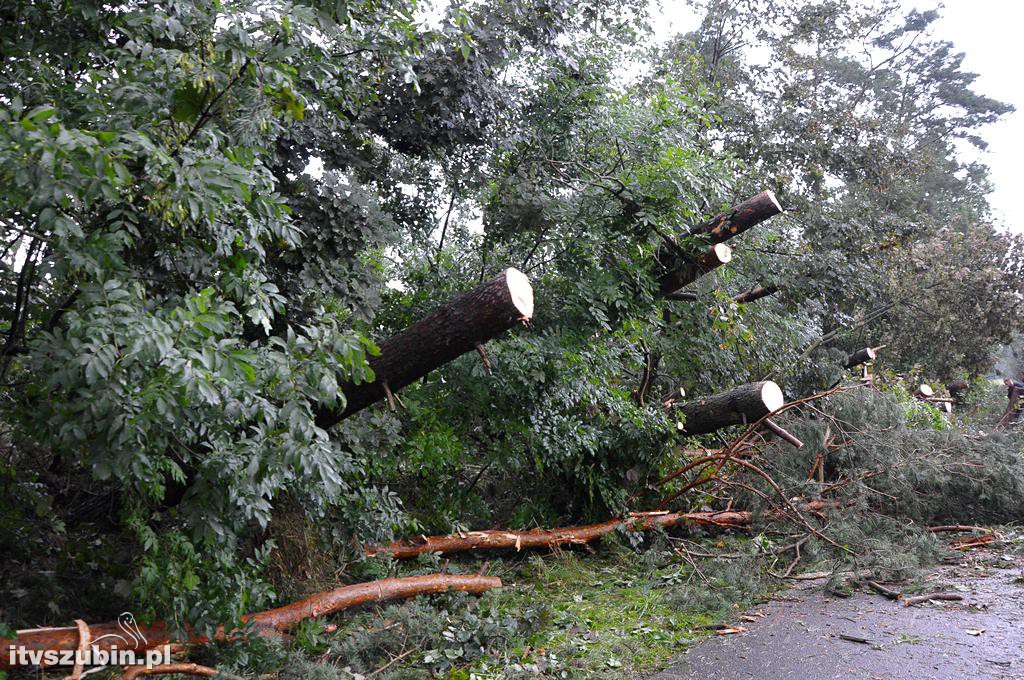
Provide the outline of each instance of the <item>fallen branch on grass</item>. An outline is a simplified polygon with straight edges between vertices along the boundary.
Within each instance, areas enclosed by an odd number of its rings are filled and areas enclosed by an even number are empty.
[[[418,541],[400,541],[382,546],[366,546],[366,552],[369,557],[388,556],[400,559],[410,558],[429,553],[441,553],[445,554],[478,550],[549,548],[567,545],[584,545],[620,529],[632,531],[646,531],[658,527],[667,528],[680,524],[687,524],[736,528],[745,527],[751,523],[752,513],[744,511],[680,513],[656,512],[631,513],[628,517],[583,526],[549,529],[534,529],[526,531],[512,531],[502,530],[476,531],[440,536],[421,536]]]
[[[299,601],[278,608],[246,615],[242,619],[248,626],[244,629],[227,631],[221,626],[213,635],[212,640],[230,640],[273,631],[283,631],[305,619],[323,616],[368,603],[409,598],[419,595],[455,591],[481,593],[503,586],[498,577],[436,574],[418,576],[386,579],[341,587],[331,591],[316,594]],[[14,639],[0,640],[0,648],[22,649],[35,655],[49,651],[63,652],[78,650],[83,636],[91,637],[90,649],[110,653],[115,646],[123,652],[125,648],[120,621],[86,627],[84,634],[81,627],[45,628],[16,631]],[[212,639],[188,629],[181,635],[176,635],[166,623],[158,621],[151,624],[134,627],[140,641],[133,650],[137,654],[166,645],[179,643],[203,645]],[[0,670],[32,664],[19,660],[25,656],[13,653],[0,655]]]

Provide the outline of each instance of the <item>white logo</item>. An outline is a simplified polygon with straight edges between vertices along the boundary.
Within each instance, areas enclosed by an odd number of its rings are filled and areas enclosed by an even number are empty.
[[[147,669],[171,662],[170,645],[165,645],[161,648],[147,649],[148,643],[131,612],[124,612],[118,617],[117,624],[120,632],[109,633],[92,640],[87,647],[73,650],[32,650],[14,645],[9,646],[9,664],[13,667],[36,666],[73,666],[90,669],[81,673],[81,677],[97,672],[110,665],[127,666],[145,665]],[[22,634],[36,631],[23,630],[16,633]],[[102,650],[98,643],[107,640]]]

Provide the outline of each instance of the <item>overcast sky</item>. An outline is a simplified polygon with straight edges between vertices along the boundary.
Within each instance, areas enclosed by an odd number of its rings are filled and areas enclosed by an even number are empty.
[[[948,0],[940,11],[942,16],[933,26],[937,38],[951,41],[965,54],[964,69],[978,74],[975,91],[1013,105],[1018,111],[1005,117],[1001,122],[981,129],[981,137],[989,143],[988,151],[970,156],[972,160],[979,159],[990,166],[994,190],[990,198],[997,222],[1014,231],[1024,233],[1024,217],[1014,211],[1015,192],[1024,190],[1024,71],[1020,28],[1024,20],[1024,0]],[[656,36],[661,38],[695,29],[698,18],[685,3],[663,0],[662,20],[654,21]],[[917,2],[903,0],[907,9],[927,10],[937,7],[938,2]]]

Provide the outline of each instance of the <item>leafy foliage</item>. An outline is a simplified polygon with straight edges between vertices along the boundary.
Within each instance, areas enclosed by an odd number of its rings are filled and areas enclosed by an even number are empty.
[[[504,0],[415,9],[401,2],[203,0],[159,3],[13,0],[0,8],[0,294],[0,536],[3,619],[16,623],[66,622],[70,610],[110,616],[130,604],[142,615],[208,627],[302,590],[293,575],[324,581],[388,574],[389,562],[360,562],[360,545],[412,532],[572,522],[624,510],[633,491],[667,464],[683,436],[664,402],[685,392],[699,396],[772,374],[794,394],[842,378],[841,357],[852,347],[888,342],[891,368],[947,376],[985,371],[992,346],[1020,334],[1022,283],[1019,243],[987,225],[985,170],[959,162],[952,139],[976,143],[977,129],[1010,109],[973,92],[959,56],[927,34],[933,13],[899,15],[891,2],[871,11],[846,0],[709,3],[701,30],[652,49],[643,3]],[[507,265],[529,273],[538,300],[532,326],[488,345],[493,376],[472,356],[463,357],[404,390],[400,414],[371,408],[327,431],[313,417],[318,408],[344,408],[342,385],[370,380],[377,343]],[[686,228],[764,187],[777,190],[790,215],[737,240],[737,261],[693,285],[694,300],[659,299],[653,255],[664,246],[695,254],[708,246]],[[1000,444],[929,429],[925,440],[940,453],[919,478],[905,472],[884,479],[893,494],[978,493],[980,481],[958,487],[954,471]],[[436,670],[469,661],[511,626],[498,612],[460,612],[448,640],[424,635]],[[849,466],[905,453],[918,431],[905,415],[884,447],[850,450]],[[993,502],[964,509],[1003,519],[1017,490],[1011,454],[991,455],[1004,477]],[[781,285],[781,294],[745,305],[731,298],[756,282]],[[381,652],[353,637],[345,651],[371,668]],[[745,39],[773,55],[765,65],[742,51]],[[921,520],[938,515],[923,501],[904,511]],[[299,635],[310,650],[324,646],[317,629]]]

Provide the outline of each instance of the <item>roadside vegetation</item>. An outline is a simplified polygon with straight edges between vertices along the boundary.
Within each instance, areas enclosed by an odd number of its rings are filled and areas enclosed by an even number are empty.
[[[446,593],[306,620],[277,637],[190,648],[188,659],[247,677],[273,672],[285,677],[622,677],[653,669],[801,571],[827,571],[833,592],[855,587],[862,573],[905,579],[949,549],[930,524],[1000,525],[1019,521],[1024,492],[1020,429],[995,427],[1008,401],[989,373],[1016,361],[1024,327],[1024,242],[991,220],[987,169],[957,153],[1013,109],[977,90],[958,53],[931,30],[938,11],[906,11],[894,0],[692,2],[703,18],[693,31],[656,44],[647,1],[493,0],[422,5],[377,0],[11,0],[0,5],[0,524],[0,642],[19,630],[116,620],[125,611],[185,634],[236,628],[244,616],[340,586],[411,574],[487,572],[506,584],[481,596]],[[594,545],[396,560],[367,549],[438,534],[576,526],[625,516],[623,528]],[[794,406],[776,419],[801,448],[752,425],[688,434],[683,404],[771,379]],[[630,514],[662,511],[750,511],[750,525],[636,530]],[[529,280],[533,303],[511,296],[515,314],[483,314],[496,297],[456,298],[501,279],[513,267]],[[450,329],[464,350],[389,388],[386,361],[410,363]],[[774,209],[738,233],[733,208],[752,196]],[[880,347],[868,388],[846,358],[859,349]],[[459,337],[459,325],[494,316],[502,323],[486,337]],[[699,451],[727,452],[663,482]],[[479,306],[440,318],[429,315],[452,298]],[[386,341],[419,327],[397,360]],[[939,401],[915,397],[922,382],[938,387]],[[960,398],[941,389],[956,379],[970,386]]]

